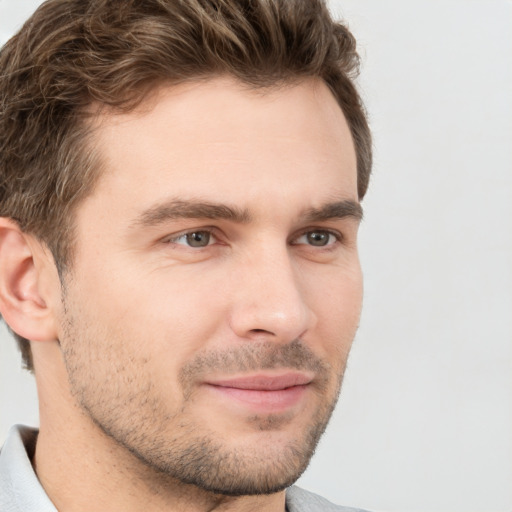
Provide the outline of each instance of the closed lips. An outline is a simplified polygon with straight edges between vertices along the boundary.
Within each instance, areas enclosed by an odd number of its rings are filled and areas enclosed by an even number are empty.
[[[205,383],[213,386],[245,390],[266,391],[273,391],[282,390],[297,386],[303,386],[309,384],[312,380],[312,376],[304,373],[289,373],[281,375],[258,375],[234,378],[230,379],[213,380]]]

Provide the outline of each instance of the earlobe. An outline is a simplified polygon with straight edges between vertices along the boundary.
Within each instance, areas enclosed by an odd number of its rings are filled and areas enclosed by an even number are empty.
[[[34,253],[34,248],[30,241],[30,236],[22,232],[18,225],[9,219],[0,218],[0,313],[12,330],[22,337],[34,341],[48,341],[56,339],[55,323],[52,312],[41,292],[40,273],[35,259],[39,256]]]

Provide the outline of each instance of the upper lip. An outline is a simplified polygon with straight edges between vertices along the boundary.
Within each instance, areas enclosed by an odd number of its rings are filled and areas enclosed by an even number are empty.
[[[214,386],[250,390],[272,391],[280,390],[296,386],[308,385],[313,380],[312,376],[302,372],[288,372],[280,374],[258,374],[234,377],[223,379],[210,380],[205,383]]]

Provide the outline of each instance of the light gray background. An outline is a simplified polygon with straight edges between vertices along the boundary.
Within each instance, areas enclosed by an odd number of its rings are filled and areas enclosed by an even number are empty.
[[[299,483],[336,502],[389,512],[498,512],[512,510],[512,50],[512,3],[507,0],[332,0],[332,10],[346,18],[358,39],[364,63],[361,81],[375,137],[375,169],[370,191],[364,202],[366,215],[361,234],[361,255],[365,273],[365,304],[361,326],[353,349],[339,407],[310,467]],[[21,372],[14,344],[3,330],[0,334],[0,443],[13,422],[37,423],[35,391],[31,377]],[[0,0],[0,40],[5,41],[38,2],[33,0]]]

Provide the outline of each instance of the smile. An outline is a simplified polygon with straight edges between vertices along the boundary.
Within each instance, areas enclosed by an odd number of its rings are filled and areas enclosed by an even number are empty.
[[[219,397],[225,399],[239,407],[247,408],[254,412],[271,413],[284,412],[300,403],[312,381],[311,375],[294,372],[276,375],[254,375],[211,381],[204,383],[208,388]]]

